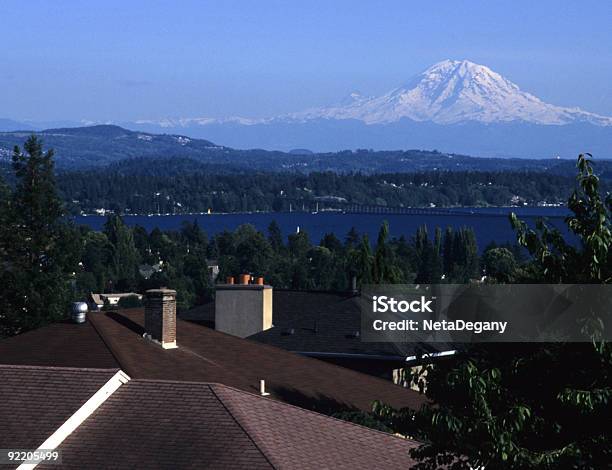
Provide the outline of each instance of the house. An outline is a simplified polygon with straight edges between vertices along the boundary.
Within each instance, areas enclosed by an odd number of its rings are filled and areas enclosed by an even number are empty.
[[[232,387],[215,383],[136,379],[117,369],[100,369],[28,366],[0,366],[0,447],[6,449],[44,449],[58,451],[62,462],[40,463],[37,468],[94,469],[185,469],[190,468],[229,469],[310,469],[315,468],[366,469],[377,468],[402,469],[414,466],[408,452],[418,444],[414,441],[394,436],[299,408]]]
[[[215,283],[217,280],[220,270],[219,262],[215,259],[210,259],[212,260],[207,260],[207,269],[209,277],[211,283]]]
[[[125,293],[101,293],[103,294],[90,293],[87,302],[88,306],[90,310],[101,310],[103,306],[107,304],[110,306],[116,306],[122,298],[136,297],[138,300],[142,300],[142,295],[137,293],[131,292]]]
[[[242,284],[242,276],[239,284],[216,284],[216,300],[180,314],[182,318],[231,334],[345,367],[389,380],[401,381],[401,371],[407,367],[418,366],[428,361],[445,360],[454,354],[459,345],[444,344],[365,342],[360,339],[361,313],[358,294],[351,292],[332,292],[284,290],[253,284]]]
[[[339,410],[354,410],[369,411],[373,401],[380,400],[398,408],[407,407],[417,409],[426,401],[422,395],[384,380],[271,346],[220,332],[176,317],[175,291],[165,290],[149,291],[145,301],[146,307],[116,311],[88,313],[86,323],[78,324],[67,321],[53,324],[0,341],[0,364],[98,368],[119,368],[134,379],[144,379],[219,383],[252,393],[259,393],[262,379],[271,398],[306,408],[330,413]]]
[[[144,308],[89,313],[85,323],[59,322],[0,341],[0,448],[41,448],[62,450],[62,468],[371,468],[383,464],[387,468],[411,468],[409,450],[419,443],[325,416],[338,411],[368,412],[375,399],[399,408],[419,409],[427,400],[417,393],[384,380],[267,345],[244,339],[176,318],[176,291],[162,289],[147,291]]]
[[[138,266],[139,273],[144,279],[148,279],[156,273],[161,272],[163,265],[162,261],[152,264],[142,264]]]

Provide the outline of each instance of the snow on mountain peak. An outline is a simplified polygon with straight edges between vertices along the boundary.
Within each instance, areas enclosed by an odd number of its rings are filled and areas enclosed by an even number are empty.
[[[433,65],[404,85],[378,97],[365,97],[354,92],[337,106],[313,109],[290,115],[290,119],[305,120],[321,118],[332,119],[355,119],[370,124],[394,122],[406,118],[416,121],[432,121],[439,124],[450,124],[467,121],[474,121],[486,123],[519,121],[538,124],[559,125],[581,121],[599,125],[612,125],[612,118],[601,116],[583,111],[578,108],[565,108],[546,103],[535,96],[521,90],[517,85],[485,66],[466,60],[453,60],[447,59]]]

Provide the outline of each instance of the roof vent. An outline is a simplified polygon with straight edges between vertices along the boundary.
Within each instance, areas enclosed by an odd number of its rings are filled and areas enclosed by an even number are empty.
[[[87,303],[83,302],[74,302],[72,305],[72,312],[71,317],[74,322],[80,324],[86,322],[86,317],[88,310]]]
[[[294,335],[295,333],[295,329],[293,328],[286,328],[282,330],[282,335]]]
[[[269,396],[270,394],[270,393],[266,391],[265,380],[260,380],[260,395],[263,396]]]

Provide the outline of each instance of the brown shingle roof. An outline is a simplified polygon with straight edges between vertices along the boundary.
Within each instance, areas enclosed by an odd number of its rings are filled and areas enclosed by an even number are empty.
[[[327,413],[341,408],[370,410],[373,400],[381,400],[397,407],[418,408],[425,399],[415,392],[395,385],[389,382],[310,358],[303,357],[274,347],[238,338],[189,322],[177,320],[177,335],[178,349],[166,350],[142,338],[144,314],[142,308],[118,312],[90,313],[86,324],[58,323],[0,341],[0,363],[13,364],[103,368],[120,368],[133,378],[211,382],[221,383],[243,390],[258,393],[260,380],[265,380],[267,389],[275,398],[307,408]]]
[[[216,469],[255,469],[282,468],[299,469],[326,468],[343,469],[410,468],[413,463],[408,454],[414,442],[338,420],[222,385],[187,382],[132,380],[120,388],[59,447],[63,454],[63,465],[47,468],[108,468],[119,469],[136,468],[159,469],[207,468]]]
[[[77,324],[67,321],[52,324],[15,336],[0,341],[0,364],[30,365],[68,367],[113,368],[119,368],[119,365],[99,335],[90,323]]]
[[[0,448],[37,448],[65,421],[75,412],[118,371],[110,369],[104,370],[0,365]]]
[[[300,356],[274,347],[238,338],[189,322],[177,320],[177,349],[165,350],[147,340],[142,338],[144,319],[142,308],[117,312],[89,314],[89,319],[106,343],[125,372],[133,378],[210,382],[217,382],[251,392],[258,393],[260,380],[265,380],[267,389],[275,398],[310,409],[327,412],[340,408],[370,410],[373,400],[381,400],[398,408],[405,407],[418,408],[426,400],[417,393],[386,381],[314,359]]]
[[[267,399],[224,386],[212,385],[215,393],[276,468],[307,469],[317,468],[352,469],[371,469],[375,468],[396,469],[408,469],[415,463],[409,456],[409,450],[418,445],[416,442],[376,431],[272,400]]]
[[[200,468],[231,469],[268,469],[273,468],[262,453],[215,395],[209,385],[197,383],[132,380],[121,387],[57,448],[62,451],[62,465],[49,465],[48,469],[141,469],[175,469]]]

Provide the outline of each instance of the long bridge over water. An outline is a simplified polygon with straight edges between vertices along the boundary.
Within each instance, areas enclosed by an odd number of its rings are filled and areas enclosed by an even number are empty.
[[[452,216],[507,217],[507,214],[493,213],[485,213],[464,208],[447,208],[425,207],[412,207],[392,206],[365,204],[359,204],[341,201],[313,201],[295,200],[289,202],[289,210],[314,213],[332,211],[337,211],[345,213],[362,214],[414,215],[448,216]]]

